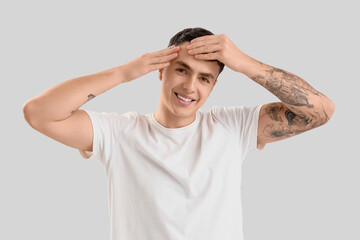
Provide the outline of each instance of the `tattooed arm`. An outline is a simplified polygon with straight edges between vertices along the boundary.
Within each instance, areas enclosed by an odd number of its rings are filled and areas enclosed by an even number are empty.
[[[193,54],[195,58],[205,60],[218,60],[234,71],[244,74],[268,90],[282,101],[264,105],[260,111],[258,130],[258,148],[261,149],[265,144],[287,138],[317,127],[326,123],[332,115],[334,110],[334,103],[328,98],[313,88],[305,81],[299,77],[291,73],[262,63],[252,58],[241,51],[234,44],[225,34],[199,37],[191,41],[188,47],[189,54]]]
[[[318,127],[326,123],[332,115],[334,110],[334,103],[324,95],[313,88],[303,79],[291,73],[268,65],[252,59],[253,67],[244,72],[250,78],[267,89],[281,100],[281,102],[271,103],[264,105],[260,111],[258,131],[258,144],[260,150],[267,143],[273,142],[287,138]]]

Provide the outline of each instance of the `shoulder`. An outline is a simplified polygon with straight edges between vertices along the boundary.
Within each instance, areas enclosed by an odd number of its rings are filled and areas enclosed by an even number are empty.
[[[251,106],[222,106],[214,105],[211,109],[203,113],[204,115],[204,119],[210,120],[215,123],[221,124],[227,128],[234,130],[238,132],[242,129],[250,128],[253,125],[257,125],[260,110],[263,105]]]
[[[234,120],[238,120],[246,118],[255,116],[257,117],[259,114],[262,105],[250,106],[220,106],[214,105],[209,111],[210,114],[215,118],[221,119],[223,118],[228,119],[230,116],[230,118],[234,118]]]
[[[134,111],[129,111],[124,113],[112,112],[99,112],[91,110],[85,110],[88,114],[90,117],[93,127],[98,129],[111,130],[116,130],[129,128],[133,127],[137,125],[142,115]]]
[[[83,110],[85,111],[92,117],[96,118],[105,119],[117,120],[118,119],[136,119],[141,117],[141,114],[138,113],[134,111],[130,111],[122,113],[114,112],[101,112],[90,110]]]

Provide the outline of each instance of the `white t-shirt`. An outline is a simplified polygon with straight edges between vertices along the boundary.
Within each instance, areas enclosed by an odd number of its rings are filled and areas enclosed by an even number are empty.
[[[91,119],[93,127],[93,152],[83,152],[81,156],[91,155],[90,159],[98,159],[105,169],[108,185],[108,194],[111,228],[111,240],[243,240],[243,231],[241,193],[241,174],[242,162],[249,151],[257,148],[257,132],[259,113],[261,105],[253,107],[224,107],[214,106],[208,111],[199,110],[196,114],[196,119],[191,124],[181,128],[166,128],[156,121],[152,113],[141,114],[131,111],[120,115],[116,113],[102,113],[86,110]]]

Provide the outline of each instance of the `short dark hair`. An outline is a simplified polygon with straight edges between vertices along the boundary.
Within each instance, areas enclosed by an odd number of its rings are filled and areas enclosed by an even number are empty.
[[[213,33],[208,30],[207,30],[203,28],[198,27],[194,28],[187,28],[179,32],[172,37],[169,42],[168,46],[176,45],[177,46],[184,42],[189,42],[194,39],[198,37],[209,35],[214,35]],[[224,64],[221,62],[217,60],[209,60],[212,61],[216,61],[220,67],[219,74],[223,71],[224,67]]]

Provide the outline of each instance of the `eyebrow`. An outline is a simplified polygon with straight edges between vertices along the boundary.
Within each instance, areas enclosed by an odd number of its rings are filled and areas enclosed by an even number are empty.
[[[182,61],[177,61],[174,63],[182,66],[188,70],[190,71],[194,71],[193,70],[189,65]],[[212,75],[214,74],[201,72],[199,73],[202,77],[203,76],[207,77],[213,80],[216,78]]]

